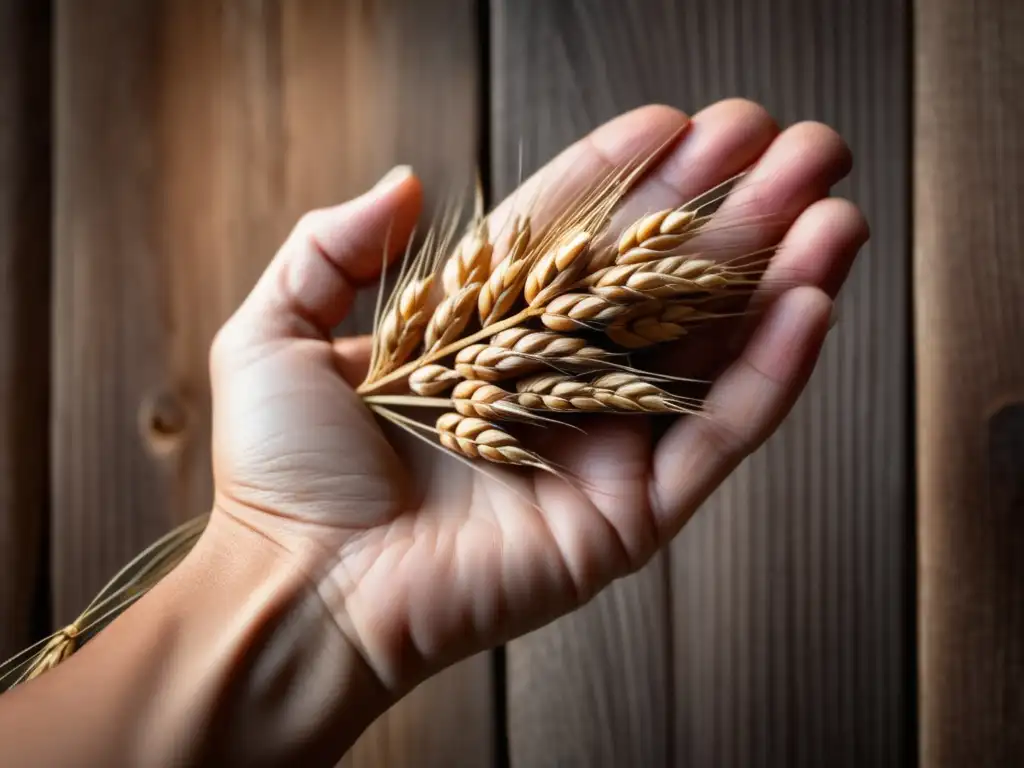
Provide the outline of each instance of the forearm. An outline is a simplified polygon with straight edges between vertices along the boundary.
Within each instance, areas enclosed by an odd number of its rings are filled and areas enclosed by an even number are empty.
[[[69,660],[35,680],[0,697],[0,765],[68,765],[334,765],[366,725],[387,706],[387,696],[322,606],[305,573],[254,532],[214,515],[205,536],[181,566]]]

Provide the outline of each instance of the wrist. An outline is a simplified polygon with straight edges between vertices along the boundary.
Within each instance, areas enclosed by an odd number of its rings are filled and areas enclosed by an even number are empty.
[[[90,653],[107,676],[112,663],[103,659],[103,648],[126,679],[124,701],[135,699],[133,739],[139,765],[189,764],[236,765],[334,765],[370,722],[389,705],[388,696],[322,604],[308,564],[230,516],[216,509],[206,530],[186,560],[80,653],[82,664]]]
[[[215,509],[206,532],[181,568],[168,580],[153,606],[168,606],[177,617],[176,635],[179,639],[180,675],[168,669],[168,689],[179,689],[169,721],[182,724],[178,734],[155,723],[154,737],[170,752],[179,744],[197,745],[199,764],[334,765],[369,723],[388,706],[388,696],[319,598],[316,560],[286,550],[232,516]]]

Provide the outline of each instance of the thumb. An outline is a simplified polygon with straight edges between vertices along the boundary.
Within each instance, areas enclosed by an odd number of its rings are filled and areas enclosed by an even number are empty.
[[[398,166],[388,173],[371,189],[359,197],[337,206],[311,211],[300,219],[236,314],[235,322],[242,319],[263,338],[305,337],[328,338],[333,328],[345,318],[357,289],[380,275],[385,254],[389,260],[402,251],[415,225],[422,202],[422,186],[408,166]]]

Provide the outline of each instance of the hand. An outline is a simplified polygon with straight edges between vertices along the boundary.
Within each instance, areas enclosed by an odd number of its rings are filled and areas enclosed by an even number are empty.
[[[712,490],[775,429],[803,388],[826,335],[833,300],[868,232],[862,216],[850,202],[824,197],[850,169],[849,152],[837,134],[818,124],[800,124],[781,133],[759,106],[732,99],[696,114],[683,137],[624,203],[614,222],[619,229],[647,210],[675,206],[756,162],[756,166],[730,206],[764,223],[748,230],[749,246],[785,234],[769,275],[784,275],[790,288],[777,297],[736,360],[717,379],[707,398],[707,418],[681,417],[656,440],[646,417],[589,419],[585,438],[567,431],[545,450],[584,482],[582,491],[545,472],[481,474],[440,451],[410,450],[407,441],[386,439],[377,420],[354,393],[368,359],[368,338],[331,339],[331,330],[346,316],[355,291],[376,281],[388,230],[394,255],[402,249],[419,213],[421,188],[412,174],[397,174],[353,202],[309,214],[300,222],[238,312],[226,323],[213,346],[211,368],[214,399],[215,516],[258,532],[312,575],[338,626],[386,688],[396,696],[454,660],[526,632],[580,605],[612,581],[637,569],[674,536]],[[566,196],[631,158],[639,147],[658,144],[680,128],[688,118],[666,107],[647,107],[608,123],[571,148],[525,185],[531,190],[556,177],[557,195]],[[507,201],[492,218],[499,227],[511,204]]]

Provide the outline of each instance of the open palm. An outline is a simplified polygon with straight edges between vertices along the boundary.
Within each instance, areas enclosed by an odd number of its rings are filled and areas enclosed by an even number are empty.
[[[420,206],[420,187],[412,175],[387,180],[357,200],[308,215],[295,229],[242,307],[223,327],[211,353],[217,515],[257,530],[309,570],[338,624],[387,687],[396,694],[457,659],[532,629],[583,603],[613,580],[640,567],[675,534],[715,486],[769,435],[799,395],[827,333],[831,303],[868,231],[859,211],[848,202],[825,196],[849,170],[849,153],[838,136],[820,124],[800,124],[780,134],[764,110],[747,102],[732,100],[714,105],[695,116],[681,139],[616,212],[614,226],[620,228],[645,211],[676,206],[753,164],[748,190],[737,194],[745,216],[765,223],[748,231],[746,248],[785,238],[773,265],[791,287],[779,296],[708,394],[706,417],[682,417],[656,434],[646,417],[587,417],[584,434],[570,429],[545,430],[543,452],[583,482],[574,486],[546,472],[478,472],[434,449],[384,431],[353,391],[365,368],[369,349],[367,338],[331,339],[330,330],[345,316],[355,290],[375,280],[385,239],[398,251],[413,228]],[[621,116],[571,147],[525,186],[538,185],[555,174],[560,195],[570,195],[632,157],[639,148],[664,141],[688,121],[683,114],[664,107],[648,107]],[[707,350],[688,349],[686,359],[707,365]],[[509,201],[492,218],[499,225]]]

